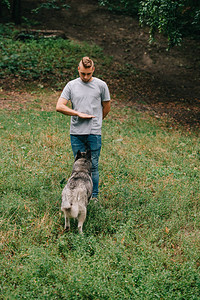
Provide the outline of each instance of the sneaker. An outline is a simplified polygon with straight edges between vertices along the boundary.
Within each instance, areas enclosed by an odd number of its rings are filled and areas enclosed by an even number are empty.
[[[92,197],[92,199],[91,200],[95,202],[93,203],[97,203],[98,202],[98,198],[96,197]]]

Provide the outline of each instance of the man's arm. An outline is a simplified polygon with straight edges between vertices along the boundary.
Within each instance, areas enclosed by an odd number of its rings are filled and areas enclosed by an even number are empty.
[[[103,108],[103,120],[105,118],[110,111],[111,105],[110,101],[104,101],[102,102]]]
[[[68,100],[67,100],[64,98],[60,97],[58,100],[56,107],[56,111],[66,115],[73,116],[77,116],[84,119],[90,119],[95,117],[96,116],[90,115],[76,111],[68,107],[67,104]]]

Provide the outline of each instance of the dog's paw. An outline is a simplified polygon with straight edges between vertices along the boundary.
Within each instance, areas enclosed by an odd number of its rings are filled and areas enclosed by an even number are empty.
[[[64,229],[65,232],[69,232],[70,231],[70,227],[68,226],[65,228]]]

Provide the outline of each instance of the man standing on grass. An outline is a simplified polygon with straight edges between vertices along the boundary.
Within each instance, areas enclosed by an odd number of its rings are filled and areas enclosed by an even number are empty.
[[[71,116],[70,134],[72,150],[75,158],[78,151],[85,152],[87,148],[91,150],[92,160],[92,169],[93,191],[92,197],[97,199],[98,195],[99,176],[98,165],[101,148],[101,133],[102,121],[110,111],[110,96],[107,84],[103,81],[93,76],[94,70],[95,70],[94,63],[89,57],[83,57],[79,64],[78,69],[79,75],[80,77],[67,83],[61,94],[61,95],[57,102],[56,111],[63,113],[63,114]],[[66,103],[70,100],[72,104],[72,109],[66,106]]]

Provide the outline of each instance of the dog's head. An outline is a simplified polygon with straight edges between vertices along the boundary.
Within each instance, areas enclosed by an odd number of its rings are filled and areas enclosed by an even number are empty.
[[[87,150],[86,152],[82,152],[79,150],[76,155],[74,164],[73,169],[73,171],[78,172],[89,172],[87,173],[91,174],[92,163],[91,158],[91,150]]]
[[[76,161],[81,158],[85,158],[87,160],[91,160],[91,150],[87,150],[86,152],[81,152],[79,149],[75,158],[75,162]]]

